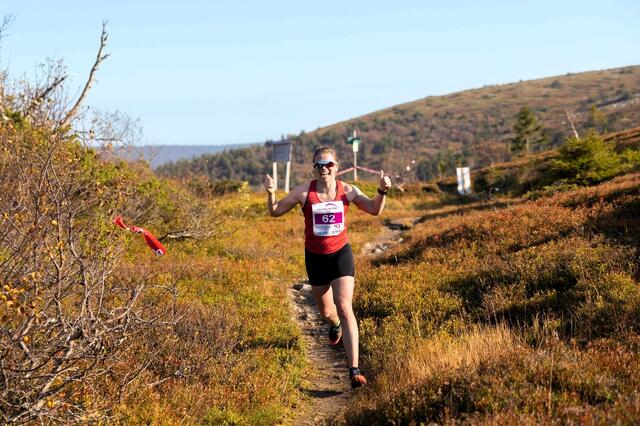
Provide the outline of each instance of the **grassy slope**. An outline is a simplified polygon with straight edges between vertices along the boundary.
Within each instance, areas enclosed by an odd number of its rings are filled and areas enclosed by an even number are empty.
[[[638,394],[639,341],[635,333],[639,326],[640,292],[638,285],[637,255],[640,244],[637,232],[640,203],[640,174],[630,174],[592,188],[584,188],[533,201],[520,202],[503,209],[487,210],[480,204],[454,210],[424,212],[426,219],[411,232],[409,241],[368,267],[362,264],[355,308],[361,323],[364,359],[372,378],[372,386],[364,392],[348,420],[352,424],[477,422],[494,424],[572,422],[637,422],[640,415]]]
[[[496,193],[518,195],[533,191],[540,191],[544,186],[552,183],[547,174],[552,161],[558,158],[560,154],[558,150],[550,150],[541,153],[525,156],[506,162],[494,164],[488,167],[472,171],[473,190],[483,196]],[[611,145],[618,154],[630,149],[637,151],[640,147],[640,127],[636,127],[617,132],[613,132],[602,135],[602,140]],[[457,180],[455,176],[443,179],[438,182],[440,189],[449,193],[457,193]],[[491,188],[500,190],[495,192]]]
[[[399,170],[411,160],[449,150],[459,154],[466,149],[471,155],[469,166],[479,167],[508,159],[505,140],[510,136],[517,112],[524,104],[532,109],[551,137],[558,132],[566,136],[570,135],[570,129],[566,119],[565,108],[569,111],[579,130],[586,124],[590,107],[596,106],[608,115],[617,117],[611,130],[623,129],[637,125],[640,121],[637,96],[640,91],[640,66],[559,76],[473,89],[442,96],[432,96],[390,108],[320,129],[311,134],[317,140],[332,134],[340,135],[335,142],[342,146],[344,137],[353,129],[357,129],[363,140],[363,152],[358,154],[361,159],[381,166],[389,170]],[[372,151],[385,137],[392,141],[383,155],[375,155]],[[625,101],[625,93],[632,98]],[[345,159],[350,157],[345,149]]]
[[[358,258],[355,307],[361,324],[363,364],[373,385],[362,392],[347,420],[351,423],[420,421],[547,422],[558,417],[570,422],[581,419],[620,420],[621,413],[640,403],[633,397],[638,361],[634,331],[639,326],[640,300],[636,262],[639,239],[630,230],[637,226],[640,175],[630,174],[596,187],[579,189],[550,196],[540,194],[537,200],[501,197],[461,204],[453,197],[410,184],[404,194],[393,190],[383,217],[372,217],[354,209],[350,214],[350,238],[356,253],[379,232],[385,218],[421,217],[407,240],[379,260]],[[170,257],[149,260],[164,278],[177,281],[186,323],[159,338],[177,341],[147,373],[120,408],[128,423],[161,422],[264,424],[286,423],[304,395],[305,356],[289,314],[286,288],[304,276],[302,218],[298,210],[276,219],[265,217],[264,194],[242,191],[211,199],[209,207],[221,221],[217,237],[207,241],[169,243]],[[176,377],[149,389],[170,370],[189,370],[187,377]],[[496,167],[514,171],[530,160],[526,159]],[[376,182],[357,182],[366,193],[375,194]],[[131,268],[145,256],[134,254]]]

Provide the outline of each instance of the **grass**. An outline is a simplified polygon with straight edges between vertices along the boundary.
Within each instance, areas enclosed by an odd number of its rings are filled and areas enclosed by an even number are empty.
[[[130,268],[134,269],[142,262],[152,265],[158,276],[175,282],[178,295],[177,309],[182,319],[178,325],[141,338],[141,350],[153,350],[154,346],[161,346],[156,360],[135,384],[113,414],[125,424],[151,423],[168,424],[179,422],[190,424],[284,424],[289,422],[297,406],[305,401],[302,384],[307,373],[306,350],[302,345],[298,330],[290,316],[286,290],[294,283],[306,277],[303,254],[303,217],[297,209],[278,219],[266,217],[263,194],[243,191],[212,198],[210,206],[223,221],[218,228],[219,236],[203,241],[187,240],[167,243],[168,254],[161,259],[149,257],[140,241],[131,240]],[[390,216],[372,217],[353,208],[350,213],[350,239],[356,253],[379,233],[381,223]],[[415,215],[415,211],[409,206],[425,199],[422,195],[405,195],[401,202],[396,194],[387,201],[394,218]],[[359,182],[365,192],[375,191],[375,183]],[[186,373],[175,376],[176,371]]]

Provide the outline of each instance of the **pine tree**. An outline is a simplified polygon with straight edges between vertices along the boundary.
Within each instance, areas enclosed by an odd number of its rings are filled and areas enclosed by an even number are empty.
[[[585,185],[597,183],[613,177],[623,171],[623,165],[620,157],[616,154],[612,145],[607,143],[593,129],[582,139],[571,138],[559,149],[560,157],[552,162],[551,171],[556,179],[567,182]]]
[[[534,114],[528,107],[523,106],[517,115],[516,119],[516,123],[513,128],[514,137],[510,140],[510,144],[509,148],[512,153],[519,153],[524,150],[528,155],[533,149],[538,150],[549,142],[543,132],[542,128]]]

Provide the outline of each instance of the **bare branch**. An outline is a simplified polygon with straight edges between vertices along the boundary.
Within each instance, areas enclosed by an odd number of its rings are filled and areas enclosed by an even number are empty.
[[[5,104],[4,100],[5,92],[5,78],[6,76],[4,71],[0,69],[0,118],[3,122],[7,122],[8,118],[5,112]],[[8,29],[15,19],[15,14],[6,14],[3,18],[0,24],[0,41],[5,37],[7,29]]]
[[[222,232],[218,230],[202,231],[193,231],[185,230],[168,232],[157,239],[160,241],[163,241],[169,239],[178,240],[189,239],[200,240],[204,240],[213,237],[214,235],[218,238],[226,238],[232,236],[237,232],[238,228],[237,228],[230,231]]]
[[[158,238],[159,241],[163,241],[167,239],[176,239],[174,240],[191,239],[200,240],[208,238],[215,234],[211,231],[206,233],[199,233],[191,231],[185,230],[180,231],[175,231],[169,232]]]
[[[100,65],[110,54],[102,54],[108,38],[108,34],[106,30],[107,21],[103,21],[100,42],[100,46],[95,61],[83,90],[75,104],[67,113],[61,123],[60,122],[58,128],[62,128],[69,124],[76,115],[81,105],[92,86],[95,78],[95,74],[99,68]]]
[[[568,109],[565,108],[565,113],[566,115],[575,138],[579,140],[580,138],[575,126],[572,118],[568,110]]]
[[[7,30],[12,24],[15,20],[16,16],[15,14],[8,14],[3,17],[1,24],[0,22],[0,41],[5,35]]]
[[[33,99],[29,105],[26,109],[25,113],[25,117],[29,117],[34,110],[43,102],[46,100],[50,93],[52,93],[56,88],[62,84],[67,77],[65,74],[64,76],[56,77],[50,86],[45,89]]]

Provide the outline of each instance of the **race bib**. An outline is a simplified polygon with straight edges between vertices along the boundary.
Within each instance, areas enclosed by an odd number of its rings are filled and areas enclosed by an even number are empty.
[[[330,236],[334,236],[340,234],[344,229],[344,205],[342,201],[332,201],[312,204],[313,232],[314,235],[323,237]]]

